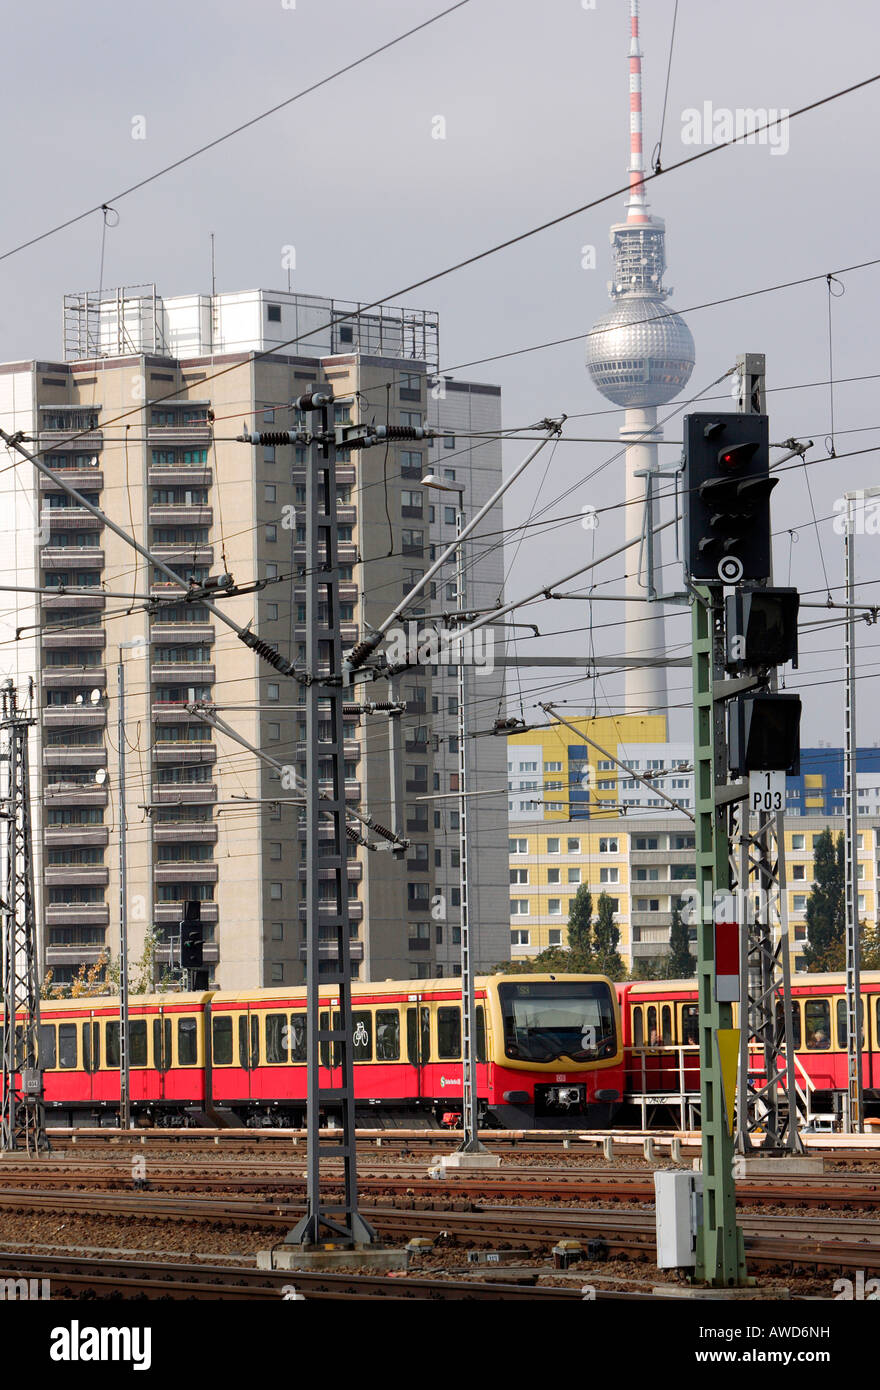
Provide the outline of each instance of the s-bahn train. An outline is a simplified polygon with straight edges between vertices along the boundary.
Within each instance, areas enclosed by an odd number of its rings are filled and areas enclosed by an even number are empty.
[[[655,1105],[662,1104],[663,1095],[678,1098],[683,1092],[698,1096],[699,1086],[697,985],[694,979],[675,981],[644,981],[619,984],[617,989],[626,1062],[625,1093],[627,1101],[638,1101],[643,1094],[650,1094]],[[793,1039],[796,1055],[795,1080],[810,1113],[840,1116],[847,1087],[847,1035],[844,973],[815,974],[792,976]],[[861,973],[862,1077],[866,1115],[880,1115],[880,972]],[[750,1069],[755,1076],[761,1075],[762,1055],[754,1049]],[[734,1005],[734,1024],[738,1027],[738,1008]]]
[[[276,988],[240,992],[172,993],[135,997],[130,1002],[130,1096],[135,1122],[158,1125],[204,1124],[299,1125],[304,1122],[306,1087],[306,999],[304,989]],[[619,1007],[614,985],[601,975],[535,975],[479,977],[476,981],[477,1090],[482,1123],[506,1128],[606,1126],[623,1097],[624,1069]],[[354,984],[353,989],[353,1052],[357,1119],[359,1124],[456,1122],[461,1116],[462,1091],[460,986],[454,979]],[[96,996],[41,1002],[40,1053],[48,1125],[117,1124],[120,1098],[120,1023],[118,998]],[[340,1082],[338,1044],[319,1043],[322,1088]],[[321,990],[321,1028],[336,1026],[338,998],[330,986]]]

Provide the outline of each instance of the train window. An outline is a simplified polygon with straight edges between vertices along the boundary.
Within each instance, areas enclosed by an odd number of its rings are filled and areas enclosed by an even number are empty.
[[[848,1046],[847,1012],[846,997],[836,1000],[837,1042],[838,1049],[846,1050]],[[862,1045],[864,1045],[864,1010],[862,1001],[859,1000],[859,1016]]]
[[[657,1008],[653,1005],[648,1007],[647,1012],[647,1035],[648,1046],[653,1047],[657,1046],[659,1041],[659,1037],[657,1025]]]
[[[340,1064],[341,1056],[338,1044],[333,1043],[332,1060],[331,1064],[331,1043],[322,1040],[319,1045],[320,1064],[324,1067],[336,1066]],[[319,1028],[321,1032],[330,1030],[330,1016],[328,1011],[322,1011],[319,1015]],[[334,1028],[338,1026],[340,1016],[338,1011],[334,1011]]]
[[[178,1066],[189,1066],[197,1064],[197,1020],[193,1018],[179,1018],[177,1028]]]
[[[461,1053],[461,1015],[459,1006],[440,1006],[437,1013],[438,1056],[442,1059],[454,1059],[459,1057]]]
[[[77,1032],[75,1024],[61,1024],[58,1029],[59,1035],[59,1066],[63,1069],[72,1069],[77,1067]]]
[[[663,1005],[661,1011],[661,1040],[664,1045],[673,1044],[672,1013],[670,1005]]]
[[[799,1004],[797,1000],[792,1000],[792,1025],[793,1045],[796,1051],[801,1048],[801,1020]],[[776,1005],[776,1026],[778,1038],[782,1038],[784,1034],[783,1006],[780,1000]]]
[[[118,1021],[107,1021],[105,1027],[105,1064],[109,1068],[120,1066],[120,1025]]]
[[[57,1064],[56,1059],[56,1030],[54,1024],[41,1024],[39,1035],[39,1056],[40,1064],[43,1069],[55,1068]]]
[[[291,1061],[295,1063],[303,1063],[307,1061],[307,1044],[306,1017],[305,1013],[292,1013],[290,1021],[290,1039]]]
[[[238,1019],[239,1064],[243,1069],[250,1070],[256,1068],[259,1064],[259,1017],[255,1014],[241,1013]]]
[[[397,1061],[400,1056],[400,1018],[398,1009],[378,1010],[376,1014],[376,1060]]]
[[[430,1009],[422,1005],[418,1010],[414,1007],[408,1008],[406,1013],[407,1023],[407,1057],[410,1064],[417,1066],[427,1064],[430,1058]]]
[[[644,1044],[644,1026],[643,1013],[641,1007],[634,1007],[632,1012],[633,1032],[633,1045],[641,1048]]]
[[[826,999],[809,998],[804,1001],[804,1018],[806,1047],[810,1050],[827,1050],[831,1044],[830,1003]]]
[[[476,1009],[476,1055],[478,1063],[487,1061],[485,1014],[483,1006],[479,1005]]]
[[[147,1067],[147,1021],[143,1018],[131,1020],[129,1028],[130,1056],[130,1066]]]
[[[83,1064],[86,1071],[91,1072],[98,1071],[100,1064],[100,1025],[96,1022],[83,1022],[82,1029]]]
[[[212,1056],[214,1065],[229,1065],[233,1062],[232,1035],[232,1019],[229,1014],[212,1016]]]
[[[265,1021],[265,1052],[267,1065],[286,1064],[289,1059],[289,1038],[288,1015],[283,1014],[267,1014]]]
[[[159,1071],[167,1071],[171,1065],[172,1027],[170,1017],[161,1016],[153,1020],[153,1040],[154,1068]]]
[[[683,1005],[681,1013],[681,1040],[684,1045],[691,1046],[699,1044],[698,1005]]]
[[[372,1014],[368,1012],[356,1012],[352,1014],[353,1038],[353,1057],[356,1062],[372,1061]]]

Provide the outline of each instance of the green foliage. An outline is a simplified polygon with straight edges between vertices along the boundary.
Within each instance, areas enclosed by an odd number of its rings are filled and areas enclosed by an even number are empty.
[[[804,949],[804,956],[807,969],[812,972],[842,969],[845,946],[845,877],[843,832],[838,833],[836,845],[830,829],[826,829],[817,837],[814,847],[814,882],[806,907],[807,939]]]
[[[592,953],[591,926],[593,909],[592,898],[589,888],[585,883],[578,888],[570,909],[567,934],[569,949],[578,959],[584,962],[584,969],[589,971]]]
[[[626,975],[626,968],[617,948],[620,940],[620,932],[614,920],[614,912],[613,901],[607,893],[603,892],[597,902],[598,915],[593,930],[593,952],[598,972],[607,976],[613,980],[623,980]]]
[[[679,909],[675,907],[670,930],[670,951],[668,959],[668,969],[662,978],[683,979],[692,977],[695,973],[696,963],[690,950],[688,928],[682,921]]]

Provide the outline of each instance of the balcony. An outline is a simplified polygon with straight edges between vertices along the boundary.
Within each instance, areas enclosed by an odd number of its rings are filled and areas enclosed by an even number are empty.
[[[158,621],[153,624],[150,630],[151,641],[162,644],[179,642],[189,644],[204,645],[213,643],[215,639],[215,629],[202,623],[165,623]]]
[[[153,824],[153,840],[155,844],[203,843],[216,844],[219,832],[217,824],[200,822],[181,822],[177,824],[165,822]]]
[[[77,824],[47,826],[44,832],[44,842],[46,849],[55,848],[106,847],[109,843],[109,828],[101,825]]]
[[[195,862],[190,860],[174,861],[163,861],[154,867],[154,879],[157,884],[185,882],[197,884],[218,882],[218,864],[204,861]]]
[[[153,664],[151,671],[151,680],[153,684],[199,686],[212,684],[215,679],[215,668],[213,664],[203,663]]]
[[[44,806],[48,808],[64,806],[89,807],[106,807],[108,803],[108,793],[106,788],[91,783],[85,784],[70,782],[72,783],[56,783],[45,787],[43,793]]]
[[[672,918],[671,909],[667,908],[654,911],[639,911],[632,909],[630,913],[630,923],[632,928],[654,928],[660,930],[664,933],[663,939],[668,942]],[[644,930],[640,934],[644,940]]]
[[[179,504],[150,504],[148,514],[148,520],[151,525],[166,526],[176,525],[209,526],[213,525],[213,509],[209,504],[190,505],[182,503]]]
[[[319,943],[319,959],[324,960],[336,960],[338,949],[336,942],[323,942]],[[349,954],[352,962],[361,962],[364,958],[364,944],[357,940],[351,940],[349,944]],[[299,944],[299,956],[301,961],[305,961],[307,957],[307,944]]]
[[[105,903],[55,903],[45,905],[45,920],[47,926],[71,926],[76,925],[105,926],[109,925],[109,906]]]
[[[177,568],[185,576],[194,565],[213,565],[213,546],[201,544],[194,545],[184,542],[172,544],[153,544],[150,550],[157,560],[161,560],[172,568]]]
[[[87,628],[78,626],[73,629],[66,629],[59,631],[44,631],[41,636],[42,646],[46,649],[69,648],[73,646],[91,649],[103,649],[106,642],[106,634],[103,628],[99,627]]]
[[[169,487],[178,486],[188,488],[212,486],[212,470],[202,465],[187,466],[179,465],[160,466],[151,463],[148,468],[148,485]]]
[[[107,716],[106,709],[101,706],[70,704],[46,706],[42,711],[42,723],[46,729],[56,729],[69,725],[77,729],[106,727]]]
[[[154,922],[158,925],[176,925],[180,922],[183,912],[183,904],[181,900],[174,902],[158,902],[154,904],[153,911]],[[208,924],[216,924],[219,919],[218,904],[208,901],[201,901],[201,922]]]
[[[42,595],[41,602],[44,610],[65,609],[83,611],[89,610],[104,611],[106,600],[104,595],[97,586],[89,586],[88,590],[79,589],[73,592],[70,587],[57,586],[57,596]]]
[[[47,545],[40,551],[40,563],[45,571],[57,571],[96,570],[104,568],[105,556],[103,549],[96,547],[70,547],[55,545]]]
[[[92,531],[99,531],[103,529],[104,521],[79,505],[72,502],[70,507],[54,508],[41,512],[41,523],[45,524],[48,519],[50,532],[62,530],[69,531],[77,530]]]
[[[154,745],[153,751],[154,761],[160,765],[177,765],[210,764],[216,763],[217,753],[215,745],[209,741],[201,742],[182,741],[178,743],[164,742]]]
[[[319,925],[339,916],[337,909],[331,903],[319,903]],[[363,921],[364,913],[363,904],[358,901],[349,901],[348,906],[350,923],[359,923]],[[302,902],[298,907],[298,917],[301,922],[306,922],[307,907]],[[333,948],[335,952],[335,942]]]
[[[86,491],[100,491],[104,485],[104,473],[97,468],[76,468],[74,469],[54,470],[72,487],[81,492]],[[58,483],[39,473],[39,485],[42,492],[57,495],[65,491]]]
[[[633,849],[631,853],[631,862],[633,866],[643,867],[654,866],[661,866],[667,868],[671,865],[695,865],[695,852],[693,848],[688,850],[669,850],[641,851]]]
[[[43,767],[54,769],[67,768],[98,768],[107,766],[107,750],[99,746],[65,747],[43,745]]]
[[[73,426],[64,430],[54,430],[42,429],[39,433],[39,442],[41,453],[56,453],[68,451],[79,453],[84,453],[100,451],[103,446],[103,436],[101,430],[91,430],[83,433]]]
[[[363,864],[356,860],[347,860],[347,878],[349,882],[360,882],[363,878]],[[335,868],[319,869],[319,881],[333,881],[335,877]],[[305,882],[307,875],[307,868],[306,864],[299,864],[297,870],[297,876],[300,882]]]
[[[148,445],[154,448],[187,447],[209,447],[212,441],[212,426],[208,423],[202,424],[148,425],[147,436]]]
[[[44,881],[47,887],[75,884],[107,886],[109,882],[109,869],[103,866],[90,864],[78,865],[49,866],[44,871]]]
[[[42,684],[45,689],[62,689],[66,688],[79,689],[106,688],[106,669],[102,666],[77,666],[73,667],[53,666],[42,670],[41,676]]]
[[[46,966],[77,965],[84,964],[88,966],[97,962],[105,950],[104,946],[98,943],[90,942],[78,946],[73,943],[62,946],[48,945],[46,949]]]
[[[152,794],[153,803],[164,805],[211,804],[217,800],[217,788],[215,783],[197,783],[189,784],[182,783],[154,786]]]

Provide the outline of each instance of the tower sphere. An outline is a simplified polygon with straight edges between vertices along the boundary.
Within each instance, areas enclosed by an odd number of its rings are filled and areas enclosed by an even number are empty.
[[[683,390],[690,378],[695,362],[694,340],[685,321],[653,295],[636,293],[617,300],[609,311],[598,320],[587,341],[586,364],[593,383],[604,396],[619,406],[638,407],[667,404]]]

